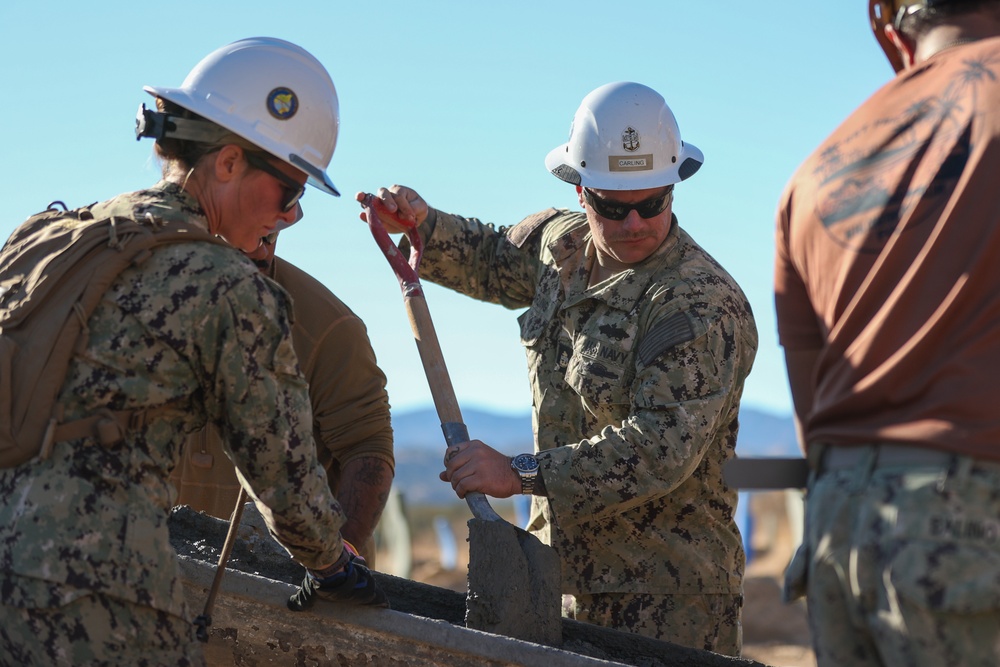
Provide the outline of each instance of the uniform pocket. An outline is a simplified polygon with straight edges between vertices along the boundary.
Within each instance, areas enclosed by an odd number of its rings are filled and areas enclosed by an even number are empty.
[[[1000,610],[1000,553],[995,545],[941,542],[922,540],[915,540],[905,543],[892,560],[889,569],[889,579],[898,596],[913,604],[933,611],[966,614],[986,613]]]
[[[631,358],[629,354],[605,341],[580,335],[574,342],[574,352],[568,363],[565,379],[568,385],[572,388],[592,406],[625,404],[631,402],[631,385],[634,374],[625,364]]]
[[[941,473],[909,473],[900,477],[901,492],[897,501],[897,512],[889,542],[888,580],[899,596],[918,606],[934,611],[969,614],[1000,610],[1000,505],[995,498],[995,477],[991,475],[950,476],[942,485]]]

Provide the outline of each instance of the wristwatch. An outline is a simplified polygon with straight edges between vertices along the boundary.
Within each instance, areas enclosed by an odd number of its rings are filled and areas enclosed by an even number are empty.
[[[539,468],[538,462],[534,455],[525,453],[513,457],[510,464],[512,469],[520,475],[521,483],[521,495],[527,495],[532,494]]]

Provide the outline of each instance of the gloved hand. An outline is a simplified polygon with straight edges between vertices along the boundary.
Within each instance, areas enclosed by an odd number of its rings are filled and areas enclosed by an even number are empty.
[[[342,539],[345,550],[351,555],[355,557],[355,562],[367,567],[367,563],[363,556],[361,556],[359,552],[352,543],[345,539]]]
[[[307,569],[303,583],[300,588],[288,601],[288,607],[293,611],[302,611],[311,608],[318,597],[338,603],[382,607],[389,608],[388,598],[378,585],[376,580],[368,568],[361,564],[363,560],[351,554],[343,571],[325,578],[319,578]]]

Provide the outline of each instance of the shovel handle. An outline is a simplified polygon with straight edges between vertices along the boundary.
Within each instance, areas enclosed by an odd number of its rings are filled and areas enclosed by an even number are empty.
[[[219,559],[211,588],[208,595],[203,612],[195,621],[197,638],[203,642],[208,642],[208,627],[212,624],[211,617],[215,602],[226,568],[228,561],[235,543],[247,497],[246,490],[241,486],[237,500],[231,515],[230,523],[222,550]]]
[[[421,296],[404,295],[404,305],[412,327],[418,350],[428,381],[447,445],[449,446],[470,440],[467,428],[463,421],[461,413],[425,299]],[[501,520],[482,493],[474,492],[466,495],[466,501],[476,518],[491,521]]]
[[[416,226],[406,231],[411,245],[410,257],[407,261],[390,238],[375,210],[377,199],[368,193],[362,202],[371,233],[398,278],[403,295],[404,304],[436,409],[448,446],[469,440],[468,431],[463,422],[461,412],[417,273],[423,246]],[[466,501],[476,518],[491,521],[504,520],[493,510],[483,493],[474,492],[466,495]]]

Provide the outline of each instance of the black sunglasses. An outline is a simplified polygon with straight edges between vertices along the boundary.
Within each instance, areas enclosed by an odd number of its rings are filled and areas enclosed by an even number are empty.
[[[281,204],[281,210],[286,213],[292,210],[296,205],[304,194],[305,190],[305,185],[297,182],[286,174],[275,167],[265,158],[253,153],[247,152],[245,154],[247,161],[251,166],[268,174],[280,181],[285,187],[285,196]]]
[[[612,220],[619,221],[624,220],[633,209],[637,212],[640,217],[646,219],[653,217],[663,212],[667,207],[672,199],[673,185],[669,185],[665,192],[637,203],[626,203],[597,197],[588,188],[582,188],[585,200],[599,216]]]

